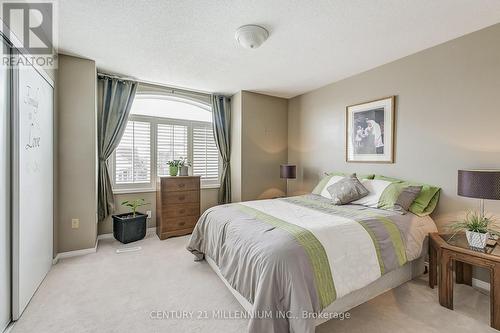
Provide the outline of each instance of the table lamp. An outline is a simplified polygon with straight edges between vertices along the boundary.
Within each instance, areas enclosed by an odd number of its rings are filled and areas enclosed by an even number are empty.
[[[286,179],[286,196],[288,196],[288,180],[291,179],[296,179],[296,165],[288,164],[284,164],[280,165],[280,178],[285,179]]]
[[[480,212],[482,217],[485,217],[484,206],[484,200],[500,200],[500,170],[458,170],[458,185],[457,194],[460,196],[480,199]]]

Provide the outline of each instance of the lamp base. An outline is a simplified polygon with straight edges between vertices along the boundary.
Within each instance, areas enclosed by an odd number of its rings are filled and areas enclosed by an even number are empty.
[[[480,199],[480,210],[481,218],[484,218],[485,216],[485,212],[484,199]]]

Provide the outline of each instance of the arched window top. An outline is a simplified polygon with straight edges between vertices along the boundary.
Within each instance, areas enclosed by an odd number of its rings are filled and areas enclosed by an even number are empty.
[[[205,104],[196,102],[188,99],[172,97],[173,96],[150,95],[140,94],[135,97],[130,113],[133,115],[152,116],[153,117],[188,120],[192,121],[211,122],[212,120],[211,108]]]

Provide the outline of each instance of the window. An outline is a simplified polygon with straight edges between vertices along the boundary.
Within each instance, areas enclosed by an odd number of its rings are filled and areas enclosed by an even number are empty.
[[[218,179],[219,171],[219,153],[215,143],[212,128],[211,126],[203,125],[193,126],[193,173],[201,176],[206,179]]]
[[[116,184],[126,184],[149,183],[151,178],[151,162],[150,139],[150,123],[138,121],[128,121],[126,128],[120,143],[115,152],[115,178]]]
[[[168,176],[169,172],[167,161],[174,159],[187,158],[191,163],[192,174],[201,176],[202,186],[218,186],[220,165],[219,154],[215,143],[211,119],[211,110],[196,104],[183,101],[148,96],[143,98],[139,95],[134,101],[124,134],[111,160],[112,166],[113,187],[115,191],[120,192],[154,190],[157,176]]]
[[[167,176],[169,173],[167,162],[173,159],[188,158],[188,125],[162,124],[157,124],[157,156],[158,176]]]

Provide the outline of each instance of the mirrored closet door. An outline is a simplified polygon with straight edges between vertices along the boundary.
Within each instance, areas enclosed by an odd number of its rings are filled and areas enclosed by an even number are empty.
[[[10,72],[6,65],[0,63],[0,332],[4,330],[11,320],[11,232],[10,209],[10,186],[9,182],[10,176],[10,158],[9,153],[10,142],[9,138],[10,126]],[[2,56],[10,50],[0,34],[0,46],[2,50]]]

